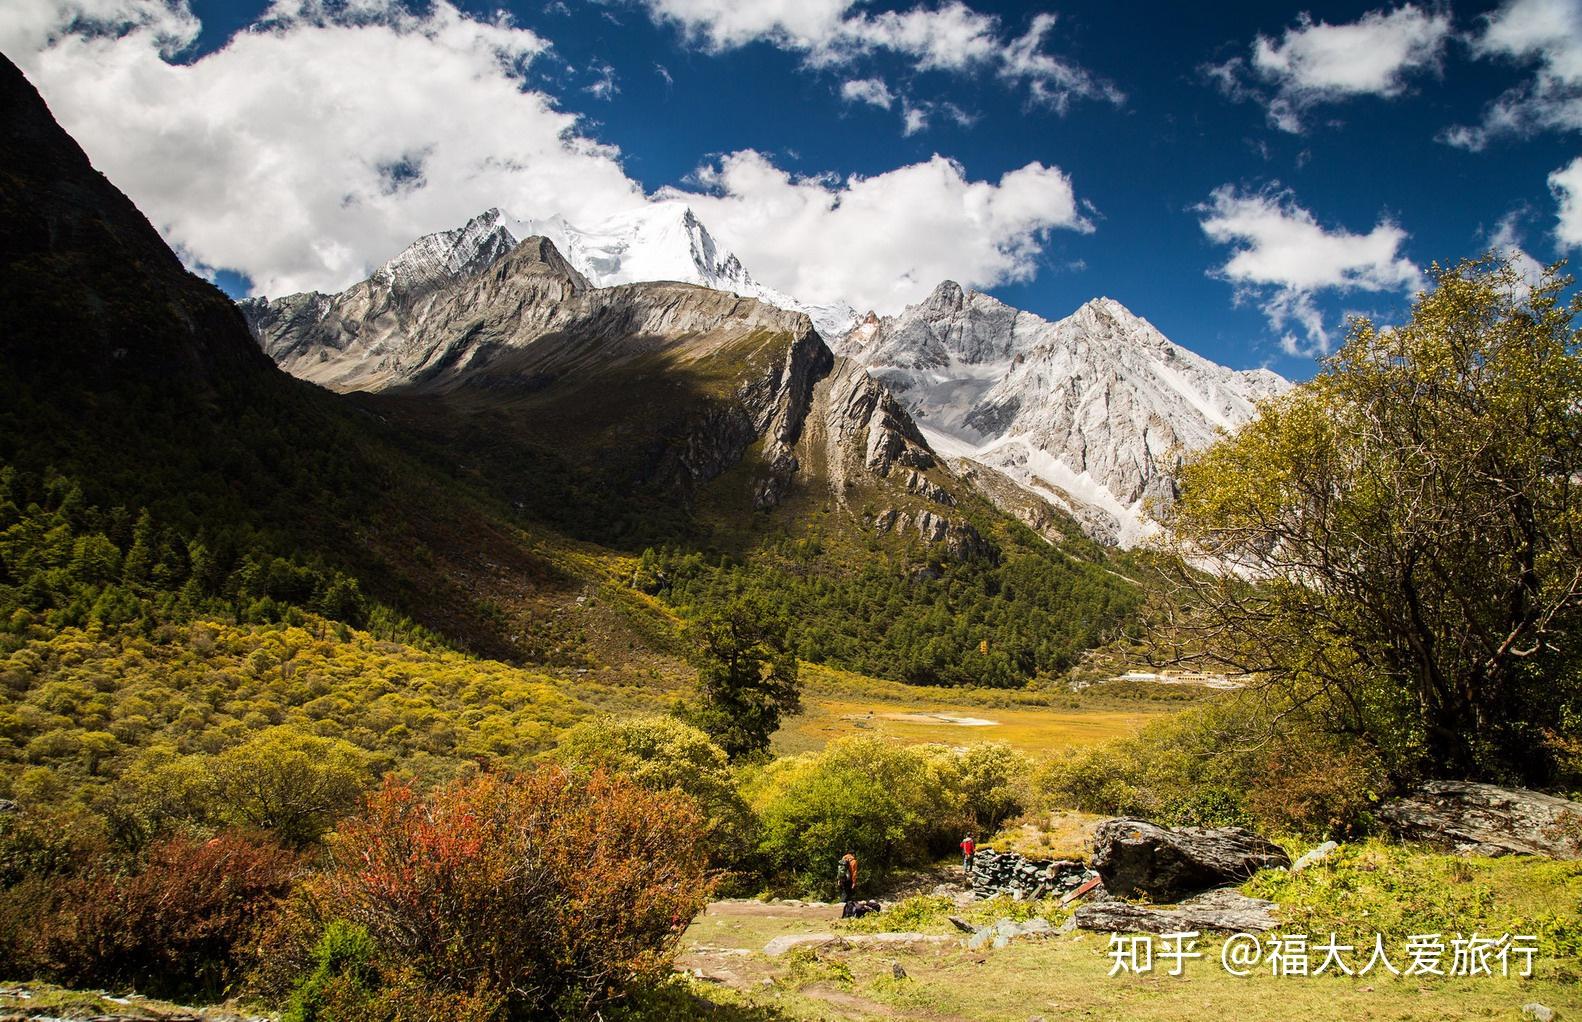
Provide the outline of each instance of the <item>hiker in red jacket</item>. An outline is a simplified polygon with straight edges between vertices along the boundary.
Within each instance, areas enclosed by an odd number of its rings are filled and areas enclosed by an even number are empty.
[[[970,875],[974,866],[975,842],[972,835],[968,833],[964,838],[960,845],[963,857],[963,873]]]
[[[855,892],[858,871],[857,860],[853,853],[848,850],[838,864],[838,879],[842,900],[847,905],[843,916],[849,914],[851,905],[855,898]]]

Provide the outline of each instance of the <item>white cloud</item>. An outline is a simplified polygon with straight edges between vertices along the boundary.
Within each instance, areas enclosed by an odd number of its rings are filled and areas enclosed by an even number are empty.
[[[1388,220],[1381,220],[1368,234],[1355,234],[1343,229],[1327,229],[1288,193],[1244,193],[1227,184],[1213,191],[1208,202],[1198,208],[1201,227],[1210,240],[1235,247],[1230,259],[1213,273],[1236,286],[1239,298],[1257,299],[1274,329],[1284,330],[1293,323],[1302,329],[1305,339],[1289,331],[1282,336],[1282,346],[1290,354],[1320,354],[1332,349],[1332,336],[1315,298],[1323,292],[1384,291],[1415,288],[1424,282],[1420,269],[1399,253],[1407,234]]]
[[[1487,240],[1489,250],[1508,260],[1526,288],[1532,288],[1541,282],[1544,266],[1524,249],[1520,230],[1517,225],[1518,215],[1513,213],[1499,220]]]
[[[895,96],[881,78],[872,78],[849,80],[843,83],[841,89],[842,98],[849,102],[861,102],[889,110],[895,104]]]
[[[848,80],[842,83],[841,94],[844,101],[865,103],[888,111],[899,104],[902,122],[902,136],[909,137],[925,130],[931,125],[936,114],[942,115],[960,127],[970,128],[978,121],[975,116],[954,103],[947,101],[916,100],[908,94],[893,92],[880,77]]]
[[[594,81],[587,86],[583,90],[598,99],[606,101],[612,100],[620,91],[617,74],[612,66],[606,63],[596,62],[588,69],[595,77]]]
[[[1500,59],[1534,67],[1532,79],[1498,97],[1484,112],[1481,124],[1456,126],[1441,135],[1443,141],[1472,150],[1482,149],[1491,138],[1506,135],[1524,135],[1543,130],[1582,131],[1582,0],[1511,0],[1482,19],[1481,29],[1472,44],[1474,53],[1483,58]]]
[[[1032,163],[1003,175],[998,182],[968,181],[960,165],[942,156],[877,175],[840,180],[792,177],[757,152],[743,150],[699,170],[697,179],[711,190],[709,195],[661,193],[689,200],[699,215],[762,279],[809,302],[845,300],[859,307],[890,311],[923,298],[941,279],[952,278],[966,285],[982,287],[1034,277],[1047,235],[1052,229],[1092,230],[1078,210],[1070,180],[1059,169]]]
[[[1041,12],[1034,17],[1027,32],[1009,43],[1005,50],[1000,75],[1008,81],[1026,83],[1034,101],[1065,111],[1071,97],[1088,98],[1097,97],[1119,105],[1125,97],[1113,84],[1096,79],[1080,67],[1048,54],[1043,48],[1044,40],[1056,23],[1056,15]]]
[[[1423,69],[1437,69],[1452,27],[1448,12],[1424,10],[1410,3],[1395,9],[1370,11],[1355,22],[1333,25],[1304,15],[1277,40],[1260,35],[1253,42],[1250,60],[1239,57],[1202,69],[1232,99],[1253,98],[1266,105],[1271,125],[1291,133],[1302,132],[1305,114],[1314,106],[1366,95],[1393,97],[1405,92],[1407,75]]]
[[[1567,249],[1582,248],[1582,157],[1578,157],[1567,166],[1552,173],[1548,178],[1548,182],[1557,199],[1559,206],[1555,235],[1558,245]]]
[[[263,26],[239,33],[221,49],[189,64],[168,64],[144,27],[113,34],[63,34],[44,50],[18,54],[59,120],[192,264],[243,271],[265,294],[345,286],[420,234],[460,223],[484,208],[560,209],[569,217],[595,218],[643,202],[642,191],[623,173],[615,151],[577,135],[577,117],[558,110],[548,96],[522,89],[525,67],[548,47],[542,38],[505,20],[476,21],[441,1],[424,17],[397,6],[364,0],[329,14],[315,5],[276,3]]]
[[[716,52],[762,42],[803,55],[810,67],[844,66],[868,54],[883,51],[911,58],[918,70],[961,71],[992,68],[1007,82],[1026,85],[1033,100],[1063,110],[1072,98],[1096,98],[1118,103],[1125,97],[1111,84],[1098,80],[1082,68],[1045,52],[1042,46],[1055,23],[1054,14],[1036,14],[1027,33],[1013,39],[1002,34],[1000,18],[973,10],[960,0],[875,13],[858,10],[860,0],[641,0],[656,21],[677,25],[688,39]]]
[[[338,289],[356,281],[421,234],[455,226],[494,205],[524,217],[560,215],[589,224],[650,201],[621,166],[619,150],[589,138],[584,123],[528,84],[529,69],[550,49],[545,39],[503,17],[480,21],[441,0],[420,16],[393,0],[355,0],[332,8],[284,0],[218,50],[183,65],[164,58],[195,38],[199,25],[187,8],[148,0],[11,0],[20,16],[3,21],[4,44],[97,165],[138,204],[191,266],[245,273],[259,294]],[[939,157],[863,179],[792,178],[755,151],[726,155],[705,174],[707,193],[663,191],[693,201],[706,222],[766,283],[809,300],[845,298],[891,312],[949,275],[981,287],[1032,276],[1049,230],[1059,227],[1087,230],[1063,172],[1034,163],[992,182],[967,180],[960,166]]]

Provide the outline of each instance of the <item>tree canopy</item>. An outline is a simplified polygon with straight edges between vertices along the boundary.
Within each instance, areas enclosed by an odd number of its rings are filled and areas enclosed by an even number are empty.
[[[1576,321],[1582,299],[1563,297],[1571,282],[1556,265],[1531,284],[1506,262],[1488,258],[1435,269],[1433,286],[1418,297],[1407,322],[1392,328],[1355,318],[1344,345],[1314,380],[1263,406],[1260,416],[1241,431],[1186,461],[1179,499],[1164,516],[1185,557],[1172,576],[1171,600],[1181,611],[1187,655],[1217,658],[1283,687],[1298,707],[1374,744],[1396,771],[1541,783],[1553,780],[1565,734],[1576,735],[1582,703],[1582,662],[1576,640],[1582,617],[1582,357]]]

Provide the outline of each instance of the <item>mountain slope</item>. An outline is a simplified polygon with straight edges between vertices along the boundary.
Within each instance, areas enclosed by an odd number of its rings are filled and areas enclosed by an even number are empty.
[[[346,401],[289,377],[263,356],[235,305],[213,286],[188,272],[132,203],[90,165],[19,70],[0,59],[0,631],[164,621],[200,613],[271,622],[311,609],[393,638],[438,637],[449,644],[513,661],[588,663],[591,645],[641,646],[623,614],[590,612],[578,627],[611,635],[607,645],[582,641],[558,623],[557,612],[605,581],[604,567],[550,532],[523,529],[499,500],[410,454],[410,439]],[[679,661],[638,651],[629,659],[679,672]]]
[[[336,622],[368,629],[377,643],[445,644],[635,690],[672,687],[688,679],[675,625],[748,596],[785,622],[801,657],[919,682],[1013,685],[1061,671],[1127,626],[1138,596],[1104,552],[1074,540],[1054,547],[998,513],[940,464],[898,401],[859,367],[834,358],[805,317],[722,292],[676,283],[594,288],[544,240],[457,264],[441,279],[404,270],[382,294],[370,288],[349,297],[379,311],[370,321],[326,304],[324,359],[354,363],[385,337],[390,378],[378,393],[332,394],[271,367],[233,307],[211,285],[187,273],[132,204],[89,166],[18,71],[0,63],[0,523],[0,650],[37,642],[71,648],[80,629],[140,642],[184,633],[200,619],[265,630],[302,623],[307,642],[331,646],[353,641]],[[288,689],[329,727],[348,719],[297,665],[275,664]],[[201,634],[182,655],[193,680],[220,676]],[[313,315],[300,310],[294,357],[310,360]],[[384,693],[397,701],[424,699],[417,680]],[[245,709],[251,727],[275,718],[263,702]]]
[[[1053,323],[947,280],[924,301],[893,317],[870,316],[835,343],[835,350],[859,362],[901,398],[934,448],[947,457],[968,459],[995,469],[1078,516],[1092,535],[1130,547],[1148,533],[1144,503],[1174,498],[1172,474],[1182,451],[1206,446],[1220,430],[1232,430],[1251,417],[1257,400],[1283,391],[1287,382],[1265,369],[1239,373],[1219,366],[1169,341],[1153,326],[1111,299],[1094,299],[1065,319]]]
[[[861,366],[833,355],[805,316],[726,292],[683,283],[653,282],[594,287],[548,239],[533,237],[470,272],[416,273],[407,259],[340,294],[243,303],[263,348],[293,373],[324,382],[419,440],[435,459],[454,463],[458,476],[575,537],[660,559],[649,590],[693,614],[749,594],[771,606],[784,606],[803,656],[924,682],[1013,684],[1034,674],[1058,670],[1080,651],[1114,634],[1134,604],[1134,589],[1047,504],[1038,525],[1056,549],[999,512],[936,456],[902,404]],[[492,244],[488,231],[468,231],[460,250],[424,265],[467,266]]]
[[[953,485],[905,414],[861,371],[841,370],[806,316],[734,294],[693,284],[654,282],[595,287],[546,238],[531,236],[492,256],[505,228],[479,221],[442,239],[424,238],[370,278],[335,296],[312,295],[242,303],[264,351],[292,374],[340,390],[383,394],[378,407],[456,441],[469,422],[487,418],[491,435],[517,438],[519,449],[551,450],[573,469],[605,478],[612,486],[635,486],[661,501],[686,497],[748,456],[755,468],[750,497],[737,512],[772,507],[799,471],[842,494],[861,477],[903,504],[928,503],[921,473],[936,471],[928,489],[943,494]],[[815,402],[819,410],[818,437],[840,449],[811,452],[802,437]],[[897,462],[918,479],[888,481]]]

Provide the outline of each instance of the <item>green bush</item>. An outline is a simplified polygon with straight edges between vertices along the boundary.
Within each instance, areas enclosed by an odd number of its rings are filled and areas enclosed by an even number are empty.
[[[1169,825],[1249,825],[1278,833],[1341,837],[1366,824],[1369,810],[1386,783],[1377,759],[1363,746],[1345,743],[1292,716],[1280,718],[1254,691],[1227,696],[1147,725],[1135,736],[1068,752],[1050,761],[1037,776],[1036,787],[1051,804],[1092,813],[1134,816]]]
[[[942,847],[959,819],[952,793],[941,788],[929,753],[921,748],[893,744],[880,738],[860,737],[837,740],[822,752],[778,760],[747,779],[745,795],[761,819],[760,847],[771,870],[803,889],[827,894],[835,889],[837,862],[846,851],[854,852],[860,863],[859,883],[882,878],[896,867],[923,863]]]
[[[313,953],[313,969],[300,983],[290,997],[282,1022],[318,1022],[331,1013],[324,1010],[327,1003],[343,1000],[361,1001],[370,995],[376,982],[376,946],[365,928],[337,918],[327,925]]]
[[[374,757],[346,741],[319,737],[290,726],[271,728],[216,754],[175,757],[130,775],[121,786],[121,801],[134,818],[129,823],[157,834],[182,824],[248,827],[268,832],[287,847],[304,848],[316,842],[337,820],[353,811],[364,793],[378,780]]]

